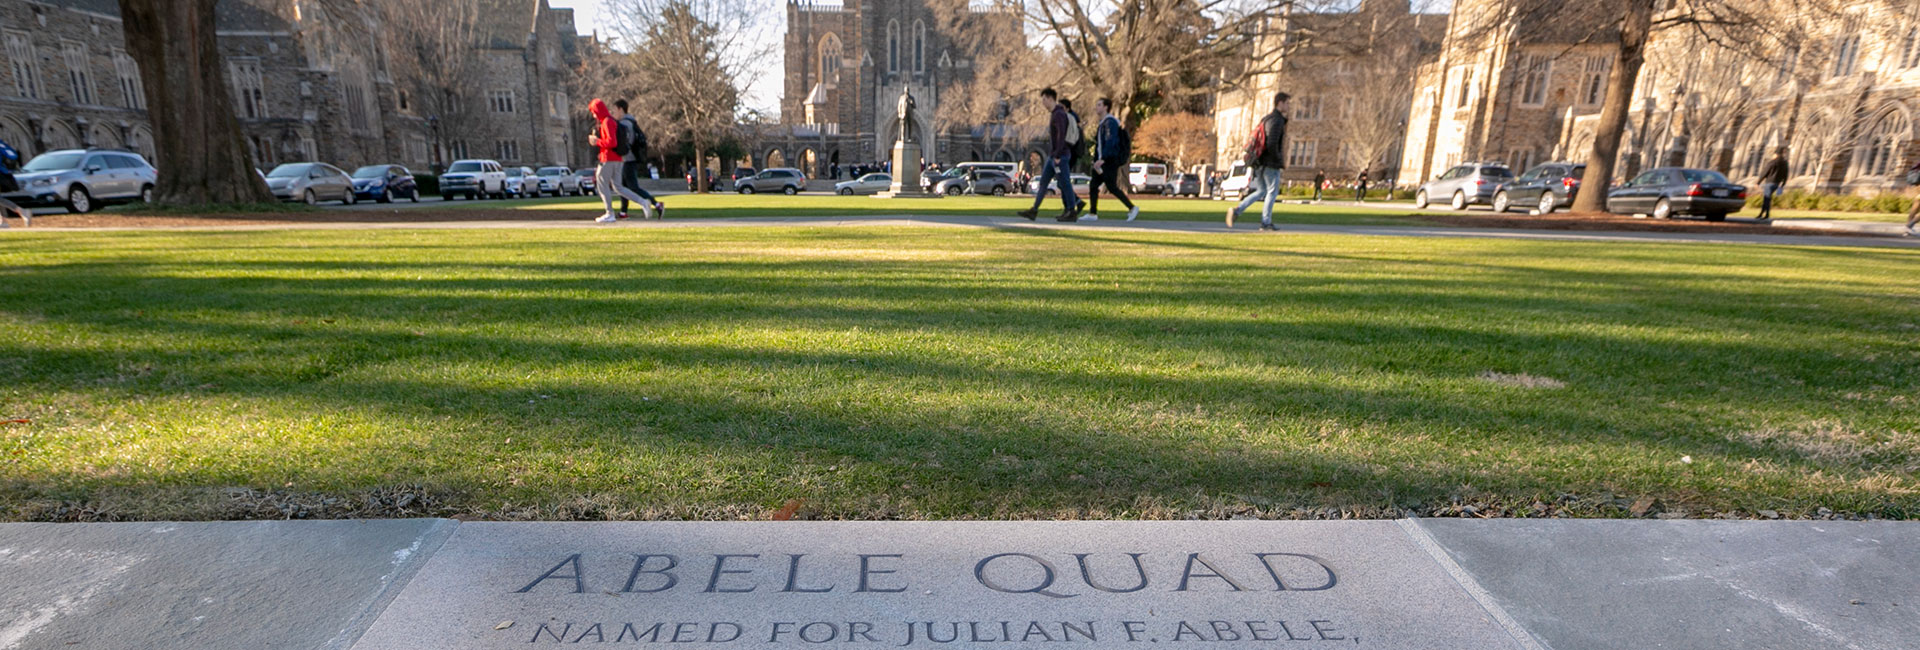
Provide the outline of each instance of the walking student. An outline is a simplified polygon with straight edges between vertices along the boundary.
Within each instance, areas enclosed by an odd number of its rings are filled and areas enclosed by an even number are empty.
[[[622,164],[622,183],[625,188],[647,200],[641,206],[645,218],[663,218],[665,206],[642,187],[639,181],[640,161],[645,160],[648,146],[645,135],[629,112],[629,103],[624,99],[614,102],[614,113],[620,136],[627,145]],[[628,218],[629,201],[623,192],[618,218]]]
[[[20,167],[20,154],[4,141],[0,139],[0,193],[18,191],[20,187],[12,172]],[[30,227],[32,212],[4,198],[0,198],[0,228],[8,228],[6,217],[8,212],[14,213],[23,221],[23,225]]]
[[[1111,99],[1102,97],[1096,101],[1096,112],[1099,119],[1093,143],[1096,149],[1092,166],[1093,176],[1089,191],[1089,212],[1097,217],[1100,190],[1103,185],[1128,209],[1127,221],[1134,221],[1140,210],[1123,191],[1118,181],[1120,174],[1126,170],[1130,155],[1130,136],[1111,110]]]
[[[1070,143],[1068,139],[1070,118],[1065,107],[1060,104],[1056,90],[1049,87],[1041,92],[1042,104],[1050,114],[1049,125],[1049,150],[1048,159],[1044,162],[1032,207],[1016,214],[1031,221],[1036,219],[1040,205],[1049,191],[1048,184],[1057,178],[1063,209],[1058,221],[1073,221],[1077,219],[1080,206],[1080,201],[1073,191],[1070,176]]]
[[[1367,171],[1363,169],[1359,173],[1356,180],[1356,189],[1355,202],[1364,202],[1366,193],[1368,188],[1369,178]]]
[[[1905,229],[1905,236],[1910,237],[1920,236],[1920,230],[1916,230],[1916,225],[1920,223],[1920,188],[1908,192],[1915,197],[1908,213]],[[1911,186],[1920,187],[1920,162],[1916,162],[1906,173],[1905,180]]]
[[[1236,218],[1257,200],[1264,198],[1261,231],[1277,230],[1272,223],[1273,205],[1279,193],[1281,176],[1285,164],[1284,157],[1290,93],[1280,92],[1275,94],[1273,111],[1263,117],[1250,138],[1243,157],[1249,169],[1249,185],[1238,205],[1228,209],[1225,218],[1226,228],[1233,228]]]
[[[1327,183],[1327,179],[1324,170],[1316,170],[1313,182],[1313,199],[1316,203],[1322,200],[1322,193]]]
[[[1763,192],[1761,207],[1756,219],[1768,222],[1771,218],[1772,203],[1784,186],[1788,176],[1789,169],[1786,157],[1788,149],[1783,146],[1775,149],[1775,156],[1763,166],[1760,176]]]
[[[623,161],[625,144],[620,139],[619,128],[611,115],[608,105],[603,100],[596,98],[589,103],[589,110],[597,122],[591,143],[599,149],[599,165],[595,178],[596,189],[603,201],[605,213],[595,221],[602,223],[612,223],[618,219],[613,209],[612,198],[617,195],[638,203],[644,201],[623,184]],[[647,204],[642,203],[643,210],[648,210]]]

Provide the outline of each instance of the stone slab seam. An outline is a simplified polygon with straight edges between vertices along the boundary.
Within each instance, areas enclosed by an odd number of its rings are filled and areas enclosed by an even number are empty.
[[[435,519],[433,526],[419,536],[409,548],[397,553],[393,572],[383,577],[381,588],[369,597],[360,611],[344,623],[340,631],[323,646],[326,650],[347,650],[355,645],[359,639],[386,610],[425,565],[427,561],[441,549],[461,522],[451,519]]]
[[[1426,552],[1525,650],[1551,650],[1547,645],[1536,638],[1498,604],[1490,592],[1483,588],[1464,568],[1460,566],[1420,524],[1417,518],[1396,519],[1399,526],[1417,546]]]

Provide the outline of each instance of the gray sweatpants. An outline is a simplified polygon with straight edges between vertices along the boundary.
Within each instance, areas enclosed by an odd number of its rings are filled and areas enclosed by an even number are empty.
[[[645,201],[623,184],[623,161],[618,161],[600,162],[596,175],[596,190],[602,199],[607,213],[613,213],[613,199],[618,196],[643,206],[643,211],[650,211],[651,201]]]

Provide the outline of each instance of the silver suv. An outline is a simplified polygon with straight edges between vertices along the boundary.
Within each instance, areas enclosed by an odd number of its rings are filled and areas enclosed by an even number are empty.
[[[742,194],[779,191],[792,196],[806,188],[808,180],[798,169],[788,168],[773,168],[764,170],[752,176],[736,180],[737,191]]]
[[[537,172],[538,185],[535,194],[546,193],[554,196],[582,194],[580,177],[574,175],[573,171],[566,167],[552,166],[540,168]]]
[[[157,171],[138,154],[122,150],[100,149],[50,151],[35,157],[16,172],[19,191],[6,194],[5,198],[26,207],[61,206],[74,213],[86,213],[110,202],[150,201],[157,178]]]
[[[1501,162],[1472,162],[1454,166],[1419,188],[1415,196],[1415,207],[1424,209],[1434,201],[1445,201],[1454,210],[1464,210],[1468,205],[1481,204],[1491,204],[1493,197],[1500,186],[1513,180],[1514,176],[1511,170]]]

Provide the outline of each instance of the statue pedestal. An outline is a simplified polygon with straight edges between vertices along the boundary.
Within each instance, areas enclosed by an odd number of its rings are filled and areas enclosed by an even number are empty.
[[[889,190],[875,194],[875,198],[887,199],[894,198],[941,198],[941,195],[924,191],[921,185],[921,173],[920,169],[921,153],[919,145],[905,142],[896,142],[893,149],[892,162],[892,183]]]

